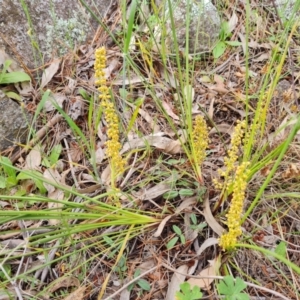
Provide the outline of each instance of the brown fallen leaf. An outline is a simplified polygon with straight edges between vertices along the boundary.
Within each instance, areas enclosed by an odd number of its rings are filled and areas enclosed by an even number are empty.
[[[197,257],[201,257],[201,255],[204,251],[206,249],[214,245],[218,245],[219,242],[217,238],[213,238],[213,237],[205,240],[205,241],[197,251]],[[188,273],[189,275],[193,275],[198,265],[199,261],[200,260],[195,260],[195,261],[194,265],[189,268]]]
[[[67,277],[60,277],[52,282],[51,285],[50,290],[49,288],[49,293],[52,293],[57,290],[61,288],[77,287],[81,286],[80,285],[80,281],[75,277],[71,276]]]
[[[64,192],[61,190],[55,189],[53,192],[49,193],[48,194],[48,198],[55,200],[63,200],[64,198]],[[48,202],[48,208],[52,210],[53,212],[53,208],[55,208],[59,216],[59,212],[63,206],[63,204],[54,202]],[[52,226],[59,224],[61,221],[58,219],[50,219],[48,222],[49,225],[54,225]]]
[[[199,277],[204,277],[202,278],[191,278],[187,281],[191,286],[192,289],[195,286],[201,288],[199,289],[208,290],[210,289],[210,284],[216,279],[212,278],[208,278],[206,277],[212,276],[216,276],[218,273],[219,268],[221,264],[220,260],[220,256],[219,256],[212,260],[208,260],[210,266],[205,269],[203,269],[199,274],[195,274]]]
[[[172,108],[170,104],[169,105],[166,101],[162,101],[162,105],[168,115],[175,120],[179,120],[179,117],[174,113]]]
[[[213,216],[211,212],[209,201],[208,197],[206,196],[205,198],[203,214],[207,223],[214,232],[219,236],[223,235],[222,234],[225,230],[216,220]]]
[[[63,299],[66,300],[80,300],[84,299],[84,293],[86,289],[86,288],[87,287],[83,286],[79,288],[70,294],[65,298]]]
[[[41,91],[50,81],[56,73],[57,72],[60,65],[61,60],[59,59],[55,59],[50,65],[48,68],[47,67],[43,73],[42,78],[40,89]]]
[[[39,166],[41,163],[42,158],[41,157],[41,150],[39,145],[35,145],[32,150],[29,152],[27,156],[26,156],[24,169],[29,170],[36,170]]]
[[[50,112],[56,109],[56,107],[58,107],[62,108],[63,107],[63,103],[67,100],[66,95],[65,95],[61,93],[50,93],[49,97],[48,98],[45,103],[43,108],[45,112]]]
[[[153,235],[155,237],[159,237],[168,221],[174,216],[178,215],[179,214],[185,209],[195,204],[197,200],[197,197],[192,197],[184,200],[176,210],[175,213],[164,218],[160,223],[157,229]]]
[[[123,147],[120,153],[123,154],[128,151],[140,148],[146,147],[146,145],[152,146],[163,151],[164,152],[170,154],[175,154],[182,153],[183,151],[181,144],[179,140],[173,140],[169,138],[163,136],[157,135],[149,135],[151,136],[147,136],[140,138],[134,139],[129,142],[126,142]]]
[[[164,228],[167,223],[173,216],[174,215],[170,215],[166,217],[162,220],[157,229],[153,235],[155,237],[159,237],[161,234]]]
[[[180,283],[181,285],[184,281],[186,277],[185,275],[182,275],[187,273],[188,267],[187,265],[183,265],[175,269],[179,272],[177,273],[175,272],[172,277],[171,281],[168,286],[168,289],[167,294],[165,298],[165,300],[174,300],[176,295],[176,292],[180,290]],[[180,274],[181,273],[183,274]]]
[[[54,182],[52,183],[59,185],[61,182],[61,176],[58,172],[57,170],[49,168],[50,169],[46,169],[42,176],[50,182]],[[49,183],[44,182],[43,184],[46,189],[47,189],[48,193],[53,193],[56,188],[52,185]]]

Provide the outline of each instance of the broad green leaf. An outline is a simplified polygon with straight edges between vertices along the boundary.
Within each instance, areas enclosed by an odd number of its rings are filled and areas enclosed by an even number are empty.
[[[182,233],[180,236],[181,245],[182,243],[184,245],[186,242],[185,237]]]
[[[2,164],[3,169],[7,178],[6,179],[6,183],[10,183],[7,185],[12,186],[16,185],[18,181],[17,182],[16,175],[16,171],[13,167],[11,162],[9,158],[5,157],[1,156],[3,157],[0,157],[0,166],[2,161],[5,164]]]
[[[21,101],[21,99],[20,95],[14,92],[8,91],[10,92],[7,92],[5,93],[7,97],[8,97],[15,100],[20,101]]]
[[[190,216],[191,220],[194,225],[197,225],[197,218],[195,214],[196,213],[192,213]]]
[[[170,160],[166,161],[167,164],[172,165],[177,165],[179,162],[179,160],[175,159],[168,159]]]
[[[181,229],[177,226],[176,225],[172,225],[174,226],[172,227],[175,233],[179,235],[183,234],[182,233]]]
[[[215,47],[214,47],[213,51],[213,55],[216,60],[218,58],[225,52],[226,48],[226,43],[222,41],[219,41]]]
[[[237,41],[226,41],[225,43],[231,46],[240,46],[243,44],[241,42]]]
[[[281,241],[277,246],[275,249],[275,253],[276,253],[284,257],[286,257],[286,249],[287,247],[285,242],[283,241]]]
[[[164,199],[173,199],[178,196],[178,191],[168,191],[170,192],[166,192],[163,196]]]
[[[144,279],[140,279],[137,281],[137,285],[141,288],[146,291],[149,291],[151,288],[150,284]]]
[[[6,188],[6,178],[2,176],[0,176],[0,189],[2,189]]]
[[[170,240],[167,244],[167,249],[170,249],[174,247],[177,242],[179,238],[180,237],[174,237],[174,238]]]
[[[181,284],[180,287],[181,292],[176,292],[176,300],[196,300],[201,299],[203,295],[199,288],[200,287],[194,286],[192,290],[190,284],[187,282],[185,282]]]
[[[29,76],[26,73],[22,72],[10,72],[12,73],[7,73],[2,76],[0,84],[18,83],[19,82],[29,81],[31,80]]]
[[[138,277],[141,273],[140,269],[137,269],[134,274],[134,278]]]
[[[235,282],[232,276],[225,276],[221,282],[217,285],[220,294],[227,296],[226,300],[227,299],[234,300],[248,300],[250,299],[248,295],[240,292],[245,289],[247,285],[244,282],[241,278],[236,278]]]
[[[184,196],[190,196],[194,195],[194,191],[190,189],[183,189],[179,190],[179,195]]]
[[[60,144],[56,145],[55,145],[52,150],[49,158],[50,162],[52,165],[56,164],[58,160],[62,150],[62,145]]]
[[[0,271],[0,278],[3,280],[7,279],[6,275],[10,276],[11,274],[11,265],[9,264],[4,264],[3,263],[2,268]]]

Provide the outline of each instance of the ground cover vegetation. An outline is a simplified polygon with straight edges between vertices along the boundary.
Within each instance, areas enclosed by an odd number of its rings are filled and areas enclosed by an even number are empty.
[[[34,114],[28,143],[8,150],[0,156],[1,209],[0,214],[1,245],[0,252],[0,296],[4,299],[218,299],[300,299],[300,228],[299,187],[300,165],[299,138],[300,120],[299,116],[300,32],[295,13],[300,5],[298,0],[289,20],[282,20],[274,7],[262,5],[261,1],[232,2],[214,1],[224,22],[219,41],[211,53],[197,54],[187,46],[183,51],[176,47],[168,49],[164,42],[164,21],[161,13],[167,6],[173,21],[171,1],[167,0],[158,5],[153,1],[121,1],[103,20],[82,0],[82,4],[100,25],[93,40],[43,67],[41,72],[31,72],[30,77],[36,79],[33,89],[36,100],[28,99],[23,103]],[[4,71],[0,75],[0,84],[7,84],[29,79],[18,73],[19,80]],[[162,28],[160,39],[156,35],[157,25]],[[145,6],[151,11],[151,18],[146,13]],[[176,46],[176,28],[172,33]],[[189,19],[187,14],[187,40]]]

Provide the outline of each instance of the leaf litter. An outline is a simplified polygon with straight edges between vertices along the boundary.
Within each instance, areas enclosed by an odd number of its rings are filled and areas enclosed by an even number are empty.
[[[142,210],[155,211],[161,215],[161,222],[148,231],[137,234],[126,246],[126,263],[115,266],[116,271],[106,292],[108,297],[118,290],[117,282],[123,284],[123,277],[133,279],[134,270],[139,267],[145,272],[157,266],[155,270],[146,274],[144,279],[153,287],[150,291],[142,291],[148,299],[174,299],[181,283],[185,281],[200,288],[208,298],[213,296],[215,286],[213,277],[222,273],[218,237],[223,233],[224,216],[212,212],[213,203],[218,196],[211,182],[212,176],[222,164],[234,123],[245,115],[243,104],[246,98],[244,89],[246,73],[251,74],[249,92],[255,98],[260,91],[262,77],[268,67],[268,61],[276,44],[257,37],[254,32],[249,39],[249,71],[245,66],[246,35],[242,27],[237,27],[245,14],[238,9],[231,11],[229,22],[230,30],[238,36],[243,48],[229,48],[215,65],[209,61],[196,66],[203,74],[192,83],[192,99],[194,110],[199,114],[200,108],[207,112],[214,125],[210,132],[209,154],[206,166],[210,166],[211,170],[204,168],[203,173],[208,190],[202,196],[193,179],[191,167],[184,154],[185,128],[181,128],[181,117],[176,102],[180,96],[175,89],[178,85],[175,73],[168,70],[170,76],[162,73],[159,55],[154,53],[153,67],[158,71],[153,78],[149,78],[149,62],[145,61],[145,53],[135,58],[147,75],[143,77],[132,72],[122,77],[123,54],[115,45],[108,53],[108,63],[105,74],[111,85],[122,123],[126,124],[126,109],[131,108],[131,113],[137,109],[137,114],[130,138],[122,136],[122,154],[131,158],[133,153],[137,153],[137,158],[121,191],[125,196],[119,195],[126,205],[132,201]],[[94,62],[93,50],[106,39],[104,34],[95,44],[82,48],[77,56],[75,80],[73,76],[72,54],[51,63],[44,71],[41,84],[36,90],[32,87],[19,91],[29,103],[33,94],[37,95],[35,101],[41,98],[41,91],[46,88],[51,89],[54,102],[47,100],[42,114],[37,121],[37,133],[25,150],[13,154],[12,159],[20,170],[35,170],[48,180],[45,184],[46,197],[57,201],[40,204],[29,201],[23,204],[29,210],[42,210],[48,208],[60,214],[64,209],[58,200],[64,200],[70,195],[55,187],[50,182],[69,188],[75,186],[77,191],[83,195],[93,194],[95,198],[110,190],[106,187],[111,184],[111,170],[105,152],[105,143],[107,139],[106,123],[98,115],[90,127],[88,112],[91,99],[83,97],[79,90],[83,88],[91,97],[95,97],[93,66]],[[69,291],[69,296],[60,299],[94,299],[114,263],[113,257],[108,253],[98,256],[97,236],[106,235],[104,230],[88,230],[73,236],[75,241],[65,240],[63,247],[56,243],[46,242],[42,247],[53,249],[50,257],[51,269],[46,267],[42,274],[36,273],[40,287],[57,296],[59,291]],[[275,248],[277,238],[288,243],[286,250],[290,260],[299,265],[299,236],[293,232],[299,224],[299,206],[296,200],[291,204],[288,199],[296,189],[299,176],[299,145],[290,146],[287,159],[283,163],[270,188],[264,195],[266,200],[274,194],[283,194],[274,202],[264,200],[243,226],[244,235],[256,244]],[[286,281],[299,285],[299,278],[283,265],[279,268],[263,256],[251,251],[239,249],[233,256],[237,266],[242,272],[231,269],[236,277],[248,274],[244,279],[252,278],[263,286],[294,299],[297,295]],[[270,126],[267,133],[270,147],[283,140],[295,114],[290,112],[294,101],[283,94],[273,99],[268,122]],[[36,222],[26,223],[7,221],[7,227],[1,224],[1,244],[4,249],[14,247],[12,254],[20,252],[23,239],[22,232],[54,228],[59,236],[60,221],[49,219],[40,223]],[[71,258],[65,261],[57,259],[63,255],[71,255],[72,251],[81,247],[85,249],[77,258],[81,261],[90,260],[82,283],[77,278],[80,274]],[[58,160],[50,166],[42,166],[42,151],[49,153],[53,146],[59,144],[64,146],[60,158],[63,162],[63,169],[56,167]],[[170,230],[175,223],[184,231],[187,242],[167,250],[166,245],[174,233]],[[204,231],[189,235],[187,227],[191,225],[191,214],[195,214],[198,222],[206,222],[208,226]],[[171,128],[145,84],[149,82],[153,83],[155,94],[167,116],[174,120],[175,127]],[[94,158],[88,154],[89,145],[82,143],[82,136],[78,136],[77,126],[88,140],[98,138],[94,148]],[[252,180],[248,198],[253,198],[251,189],[262,184],[263,173]],[[136,299],[141,291],[136,285],[133,290],[122,295],[127,299]],[[36,285],[28,291],[30,285],[24,280],[21,284],[23,290],[33,295],[39,291]],[[181,197],[179,191],[184,188],[193,190],[196,195],[190,198]],[[248,294],[270,297],[269,293],[248,288]],[[282,89],[286,92],[299,80],[298,76],[292,84],[290,75],[286,75],[289,84]],[[280,211],[285,211],[273,223],[267,209],[274,213]],[[30,265],[37,259],[39,266],[44,265],[33,255],[27,255]],[[120,87],[128,89],[128,98],[122,99]],[[174,199],[163,198],[170,191],[178,192]],[[4,199],[3,209],[16,206]],[[287,196],[282,193],[282,177],[285,181]],[[134,103],[143,94],[143,102],[140,107]],[[73,199],[67,201],[81,202],[86,200],[80,198]],[[176,272],[163,267],[165,263],[171,266]],[[71,120],[63,118],[59,107]],[[33,185],[31,192],[38,193],[38,188]],[[266,34],[257,26],[257,34]],[[112,226],[109,230],[118,232],[119,228]],[[74,269],[74,277],[67,277],[64,273],[71,274]],[[94,111],[99,110],[98,103],[94,103]],[[285,128],[277,135],[276,130],[281,127]],[[93,163],[97,165],[97,173],[93,169]],[[266,19],[275,28],[272,19]],[[76,130],[69,130],[70,123]],[[266,218],[266,225],[259,222]],[[188,278],[193,274],[200,278]],[[24,263],[23,259],[18,259],[18,263]],[[287,63],[285,70],[290,69]],[[61,83],[66,85],[62,90]]]

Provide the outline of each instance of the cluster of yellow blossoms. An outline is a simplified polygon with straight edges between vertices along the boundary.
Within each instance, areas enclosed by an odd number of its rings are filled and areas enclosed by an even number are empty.
[[[106,51],[104,47],[98,48],[95,53],[95,62],[94,66],[95,72],[95,83],[100,93],[99,98],[101,101],[100,105],[101,105],[105,114],[105,118],[107,125],[108,130],[107,131],[108,139],[110,139],[106,142],[107,150],[107,156],[110,158],[112,175],[112,182],[120,174],[124,172],[125,166],[125,160],[120,156],[121,145],[119,141],[119,120],[113,103],[111,100],[110,90],[107,86],[104,70],[106,66]]]
[[[242,144],[246,123],[244,121],[238,123],[234,130],[231,141],[231,147],[228,152],[228,157],[224,158],[225,171],[219,171],[220,175],[225,179],[223,184],[215,180],[214,183],[217,188],[223,188],[222,193],[230,194],[232,190],[232,197],[229,210],[226,216],[227,220],[226,224],[228,227],[228,232],[223,234],[220,238],[219,245],[225,250],[229,250],[234,248],[238,237],[242,234],[241,227],[241,219],[245,195],[249,173],[248,167],[250,162],[243,162],[238,166],[236,166],[239,155],[239,149]]]
[[[202,164],[206,156],[206,149],[208,146],[209,139],[208,136],[208,130],[207,125],[203,117],[198,115],[195,119],[195,121],[192,134],[193,145],[194,149],[195,161],[198,165]]]
[[[230,208],[226,216],[227,220],[228,232],[224,234],[220,237],[219,245],[225,250],[229,250],[234,248],[238,237],[242,234],[241,225],[241,217],[243,210],[244,198],[247,185],[247,181],[249,174],[249,170],[246,169],[249,165],[249,162],[243,162],[237,168],[233,185],[233,191]]]
[[[244,128],[245,130],[246,125],[245,121],[239,122],[241,121],[238,121],[233,133],[231,141],[231,148],[228,150],[227,157],[224,158],[224,163],[225,169],[224,171],[220,170],[219,171],[220,176],[224,178],[225,186],[228,189],[232,182],[231,177],[232,174],[235,169],[237,160],[238,160],[239,154],[239,147],[241,146],[244,133]],[[222,189],[224,185],[216,180],[214,180],[214,185],[215,183],[216,188]]]

